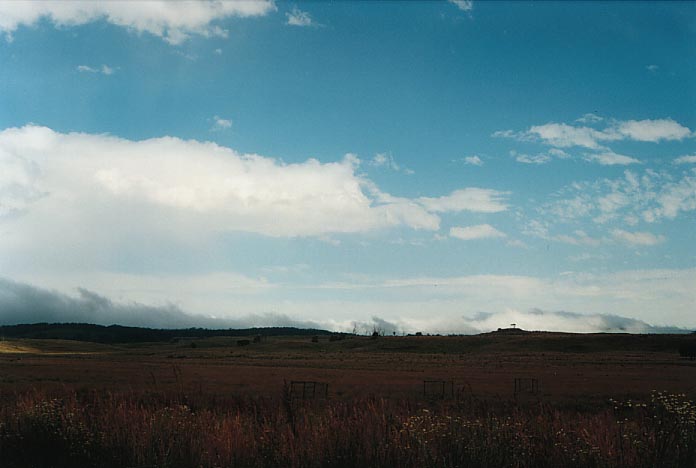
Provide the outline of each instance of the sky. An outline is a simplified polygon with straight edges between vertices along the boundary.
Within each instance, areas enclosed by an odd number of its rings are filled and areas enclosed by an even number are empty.
[[[653,332],[696,329],[696,2],[602,2],[354,1],[326,2],[0,1],[0,323],[69,321],[165,327],[313,326],[342,331],[477,333],[515,325],[529,330]]]

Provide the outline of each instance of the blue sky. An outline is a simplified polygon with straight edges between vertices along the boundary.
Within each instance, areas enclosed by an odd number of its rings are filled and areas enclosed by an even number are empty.
[[[355,321],[368,329],[376,320],[400,331],[478,332],[514,323],[529,329],[651,331],[650,324],[694,328],[696,295],[696,4],[684,2],[275,2],[0,2],[0,266],[6,310],[24,310],[16,303],[31,300],[17,290],[51,293],[56,301],[101,299],[115,311],[92,320],[121,322],[116,305],[142,305],[141,324],[176,326],[151,311],[160,309],[248,324],[310,323],[335,329],[352,329]]]

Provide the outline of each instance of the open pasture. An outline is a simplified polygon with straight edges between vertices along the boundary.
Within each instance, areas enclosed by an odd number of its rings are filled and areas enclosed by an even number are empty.
[[[678,358],[678,344],[693,337],[670,335],[581,335],[536,333],[511,335],[494,334],[458,337],[382,337],[375,339],[353,335],[339,341],[330,341],[324,336],[316,344],[308,337],[266,337],[259,343],[239,347],[236,337],[181,339],[173,343],[155,343],[115,345],[55,340],[13,340],[0,343],[0,393],[39,389],[56,389],[126,391],[182,391],[216,396],[231,395],[276,396],[287,379],[328,382],[330,397],[339,399],[360,396],[415,398],[421,396],[423,380],[452,380],[459,394],[463,391],[479,398],[512,399],[515,378],[536,378],[539,383],[538,398],[549,402],[586,404],[622,397],[637,398],[656,390],[694,395],[696,391],[696,362]]]
[[[337,341],[299,337],[269,337],[240,347],[237,337],[175,340],[169,343],[114,345],[54,340],[7,340],[0,347],[0,458],[4,468],[115,467],[413,467],[653,467],[696,468],[696,405],[692,404],[696,382],[696,362],[678,357],[677,348],[689,336],[565,335],[545,334],[495,335],[464,337],[350,337]]]

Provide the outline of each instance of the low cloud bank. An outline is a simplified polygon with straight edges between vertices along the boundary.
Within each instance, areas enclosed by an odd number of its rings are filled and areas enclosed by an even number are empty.
[[[121,325],[157,328],[189,328],[193,327],[216,328],[281,327],[317,328],[364,334],[370,334],[375,331],[385,335],[412,333],[418,332],[436,334],[474,334],[492,331],[513,326],[531,331],[552,331],[586,333],[598,332],[619,333],[687,333],[691,330],[668,325],[653,325],[637,319],[607,314],[585,314],[563,311],[549,311],[538,309],[523,311],[511,309],[496,313],[479,313],[471,317],[441,318],[431,315],[426,319],[414,318],[385,318],[374,315],[370,320],[348,322],[299,320],[284,314],[269,313],[220,318],[210,316],[189,314],[172,304],[156,306],[133,302],[116,302],[106,297],[83,288],[77,288],[77,297],[0,278],[0,324],[80,322],[104,325],[117,324]]]
[[[471,317],[463,317],[459,319],[442,321],[434,320],[405,320],[397,326],[400,330],[411,333],[415,332],[449,334],[453,333],[474,334],[494,331],[500,328],[508,328],[515,327],[530,331],[568,332],[577,333],[688,333],[692,330],[669,325],[654,325],[637,319],[609,314],[585,314],[563,311],[550,311],[538,309],[523,311],[509,309],[502,312],[494,313],[481,312]]]
[[[257,314],[247,315],[236,318],[217,318],[208,316],[188,314],[175,305],[152,306],[135,302],[125,303],[118,303],[96,293],[82,288],[78,288],[78,296],[74,297],[60,293],[0,278],[0,324],[7,325],[26,323],[68,323],[88,323],[102,325],[117,325],[157,328],[189,328],[193,327],[214,328],[284,327],[313,328],[321,328],[321,325],[310,321],[299,321],[282,314]]]

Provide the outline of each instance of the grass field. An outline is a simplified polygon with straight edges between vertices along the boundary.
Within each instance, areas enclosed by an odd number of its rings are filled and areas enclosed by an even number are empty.
[[[0,456],[4,466],[520,466],[696,466],[696,408],[689,402],[696,397],[696,362],[678,357],[678,344],[696,337],[672,335],[578,335],[545,333],[493,334],[465,337],[350,337],[336,342],[322,336],[317,344],[308,337],[269,337],[248,346],[238,346],[236,338],[181,339],[173,343],[114,345],[54,340],[7,340],[0,342]],[[292,397],[287,383],[294,380],[327,382],[329,398],[303,401]],[[452,381],[452,395],[424,394],[423,380]],[[539,392],[514,395],[514,378],[529,378],[537,380]]]

